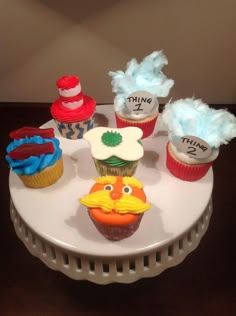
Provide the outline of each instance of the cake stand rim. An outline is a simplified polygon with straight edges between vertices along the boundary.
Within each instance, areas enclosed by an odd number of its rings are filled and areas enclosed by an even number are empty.
[[[162,247],[167,244],[171,243],[172,241],[177,239],[179,236],[183,235],[187,231],[189,227],[185,227],[185,229],[181,230],[180,234],[175,233],[170,237],[160,241],[156,241],[150,245],[130,250],[132,250],[131,255],[137,255],[143,252],[144,251],[149,251],[152,249],[157,249]],[[70,251],[74,252],[78,252],[80,250],[75,246],[67,243],[63,245],[63,239],[62,241],[47,234],[43,232],[37,230],[37,232],[31,227],[29,223],[25,220],[25,221],[35,233],[40,234],[41,238],[45,239],[49,242],[55,244],[59,247],[65,246],[66,244],[66,248]],[[191,227],[195,225],[199,218],[200,218],[211,198],[212,193],[213,189],[213,182],[214,178],[213,175],[212,166],[209,171],[210,183],[209,192],[209,196],[205,201],[201,212],[199,212],[193,222],[191,222]],[[104,253],[100,256],[104,257],[113,257],[113,255],[109,253],[110,254],[104,254]],[[85,248],[84,250],[83,248],[83,254],[88,256],[92,254],[88,251],[87,253]],[[119,255],[123,257],[130,256],[127,252],[124,254],[120,253]],[[46,125],[51,124],[53,120],[50,120],[42,125],[42,126]],[[10,194],[11,192],[10,179],[10,175],[9,177],[9,184]],[[11,193],[11,197],[15,205],[14,197]],[[100,106],[101,112],[103,112],[103,108],[104,107]],[[70,142],[74,142],[75,141],[67,140]],[[99,256],[97,253],[96,256]],[[12,171],[9,172],[12,173]]]
[[[109,258],[111,261],[111,266],[113,270],[110,274],[99,269],[99,274],[89,271],[90,260],[95,259],[95,266],[98,262],[99,268],[101,264],[102,259],[106,260],[107,258],[102,258],[95,256],[90,257],[89,259],[84,259],[82,256],[82,263],[85,262],[85,269],[78,270],[74,270],[75,266],[72,264],[72,270],[66,261],[65,263],[65,256],[76,253],[72,251],[66,253],[63,248],[56,245],[56,249],[62,250],[57,255],[59,254],[58,264],[55,265],[53,261],[45,255],[48,245],[46,244],[43,255],[42,250],[35,253],[36,246],[32,247],[30,235],[28,231],[26,239],[25,236],[27,228],[22,228],[22,222],[19,229],[19,218],[20,216],[15,208],[15,214],[19,215],[14,217],[14,205],[10,199],[10,209],[11,217],[17,236],[23,243],[31,254],[39,259],[51,269],[58,271],[75,280],[85,280],[102,285],[113,283],[132,283],[144,278],[156,277],[167,269],[178,265],[192,252],[197,248],[202,238],[205,234],[209,226],[210,221],[213,209],[212,196],[211,197],[208,204],[202,215],[203,220],[199,219],[199,221],[186,232],[182,239],[184,245],[181,251],[174,255],[173,253],[169,255],[169,248],[172,247],[174,248],[179,241],[178,239],[159,250],[165,254],[164,263],[161,265],[154,265],[152,264],[150,269],[144,266],[138,268],[136,272],[133,270],[125,269],[124,273],[114,273],[114,260],[117,258]],[[138,263],[148,256],[152,258],[154,253],[150,251],[147,253],[143,253],[142,256],[134,256],[121,258],[122,262],[127,269],[130,259],[138,258]],[[192,236],[189,241],[188,236],[189,232]],[[198,224],[198,230],[195,229],[194,226]],[[43,246],[38,243],[38,247],[40,248]]]

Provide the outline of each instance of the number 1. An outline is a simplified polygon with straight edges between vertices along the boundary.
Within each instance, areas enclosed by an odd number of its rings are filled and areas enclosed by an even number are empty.
[[[137,103],[139,104],[135,104],[135,107],[138,107],[132,111],[143,111],[143,109],[141,107],[141,103]]]

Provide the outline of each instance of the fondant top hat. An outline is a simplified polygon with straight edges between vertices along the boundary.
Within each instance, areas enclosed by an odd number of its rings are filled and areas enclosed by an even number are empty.
[[[70,75],[68,76],[64,76],[59,79],[56,83],[57,86],[59,90],[60,99],[63,106],[70,109],[74,109],[78,108],[83,105],[84,100],[83,99],[83,93],[81,89],[81,86],[79,78],[75,76]]]

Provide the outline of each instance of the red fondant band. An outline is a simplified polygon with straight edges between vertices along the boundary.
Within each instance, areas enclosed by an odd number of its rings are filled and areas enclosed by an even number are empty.
[[[83,121],[91,117],[95,111],[96,103],[91,97],[84,95],[83,98],[84,102],[82,106],[78,108],[74,109],[69,109],[63,106],[61,102],[61,99],[56,100],[52,105],[50,111],[51,111],[51,115],[57,120],[61,122],[65,122],[66,123]]]
[[[83,98],[83,94],[82,92],[77,95],[72,97],[68,97],[60,96],[60,100],[63,102],[72,102],[81,101]]]

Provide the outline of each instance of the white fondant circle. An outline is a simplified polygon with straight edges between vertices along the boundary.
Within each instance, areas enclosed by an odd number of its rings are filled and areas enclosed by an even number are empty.
[[[202,139],[198,137],[190,135],[186,135],[186,136],[181,137],[178,143],[178,149],[179,151],[184,153],[185,154],[189,157],[197,159],[203,159],[208,158],[211,154],[212,152],[210,146]]]
[[[132,114],[138,114],[136,115],[142,114],[146,114],[151,112],[156,102],[156,97],[155,97],[150,93],[146,91],[137,91],[133,93],[126,98],[126,104],[127,108],[131,111]]]

